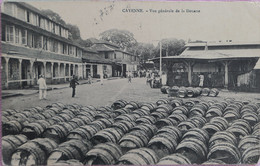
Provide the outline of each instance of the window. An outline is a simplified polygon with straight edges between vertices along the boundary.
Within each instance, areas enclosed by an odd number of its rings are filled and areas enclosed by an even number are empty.
[[[43,48],[44,50],[48,50],[48,38],[44,36],[43,37]]]
[[[30,12],[28,10],[26,16],[27,14],[27,22],[30,23]]]
[[[68,54],[68,49],[67,44],[63,44],[63,54]]]
[[[22,20],[25,21],[26,21],[25,17],[26,19],[26,14],[25,16],[26,12],[23,8],[17,7],[17,18]]]
[[[116,59],[116,53],[114,53],[114,59]]]
[[[58,53],[58,42],[56,41],[54,41],[54,46],[53,44],[54,49],[53,47],[54,51],[54,52]]]
[[[27,30],[21,29],[21,34],[22,44],[25,45],[27,44]]]
[[[18,32],[20,32],[18,28],[15,28],[15,43],[18,44],[20,43],[20,33]]]
[[[4,25],[2,25],[2,41],[6,41],[6,26]]]
[[[105,59],[108,59],[109,57],[108,52],[105,52]]]
[[[9,42],[13,43],[14,41],[14,27],[12,26],[6,26],[6,41]]]

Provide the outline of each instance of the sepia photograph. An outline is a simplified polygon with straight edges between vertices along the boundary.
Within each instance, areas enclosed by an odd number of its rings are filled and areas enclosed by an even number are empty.
[[[1,165],[6,166],[61,166],[72,165],[76,166],[93,165],[253,165],[260,165],[260,1],[254,0],[245,1],[233,0],[226,1],[166,0],[142,0],[16,0],[2,0],[1,5],[1,131]]]

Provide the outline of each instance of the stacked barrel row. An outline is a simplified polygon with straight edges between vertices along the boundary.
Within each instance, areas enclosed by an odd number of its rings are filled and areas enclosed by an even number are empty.
[[[56,103],[43,108],[37,107],[21,111],[13,110],[7,110],[3,111],[3,135],[2,142],[4,163],[11,165],[110,165],[118,164],[121,165],[152,165],[157,164],[161,165],[210,164],[255,164],[259,160],[260,124],[259,120],[260,114],[259,103],[237,101],[233,99],[226,99],[222,101],[204,100],[196,99],[183,100],[179,98],[159,99],[156,103],[143,103],[131,101],[117,100],[111,106],[107,106],[96,108],[92,106],[83,106],[75,104],[67,105]]]
[[[219,90],[215,88],[209,89],[209,88],[191,87],[179,87],[175,86],[171,87],[167,86],[162,86],[161,88],[161,92],[164,94],[168,94],[169,97],[178,97],[183,98],[187,97],[191,98],[192,97],[203,96],[207,96],[214,97],[218,96],[219,92]]]

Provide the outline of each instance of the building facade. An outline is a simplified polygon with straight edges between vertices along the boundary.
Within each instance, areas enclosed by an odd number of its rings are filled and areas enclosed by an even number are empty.
[[[85,49],[68,39],[69,32],[68,28],[52,20],[43,14],[37,9],[23,2],[4,2],[2,5],[1,27],[2,25],[2,42],[1,40],[2,48],[1,65],[2,71],[2,88],[5,89],[17,87],[23,87],[31,85],[35,85],[38,79],[39,75],[44,75],[46,79],[47,83],[57,83],[69,81],[73,74],[83,79],[83,71],[82,56]]]
[[[129,72],[136,72],[139,64],[140,62],[140,58],[128,52],[123,50],[118,46],[109,42],[103,41],[98,41],[100,42],[96,42],[92,47],[89,48],[96,50],[99,54],[100,57],[106,60],[108,60],[112,62],[112,76],[115,77],[123,76],[126,77],[128,71]]]
[[[216,43],[188,43],[184,52],[179,56],[163,57],[163,62],[165,66],[165,70],[167,73],[167,83],[171,86],[175,85],[182,86],[182,85],[189,86],[199,86],[199,75],[204,75],[204,87],[214,87],[234,89],[238,88],[242,85],[246,84],[252,88],[250,89],[256,89],[260,90],[257,79],[259,79],[259,74],[257,77],[257,72],[255,67],[260,57],[260,43],[258,42],[245,43],[223,42]],[[159,59],[157,58],[153,60],[158,63]]]

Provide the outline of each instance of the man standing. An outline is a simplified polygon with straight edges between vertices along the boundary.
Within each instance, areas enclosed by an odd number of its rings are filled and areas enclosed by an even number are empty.
[[[39,99],[41,100],[43,96],[43,99],[46,99],[47,93],[47,87],[45,79],[44,80],[43,75],[38,76],[40,77],[38,80],[37,84],[39,85]]]
[[[73,78],[70,82],[70,86],[72,89],[72,97],[76,96],[75,95],[76,84],[79,85],[79,84],[76,79],[75,75],[73,75]]]
[[[204,75],[202,74],[199,75],[200,80],[199,87],[203,87],[204,79]]]
[[[128,83],[131,83],[131,79],[132,75],[131,77],[131,73],[132,72],[128,71]]]
[[[100,74],[100,81],[101,85],[103,85],[103,81],[104,77],[103,70]]]

